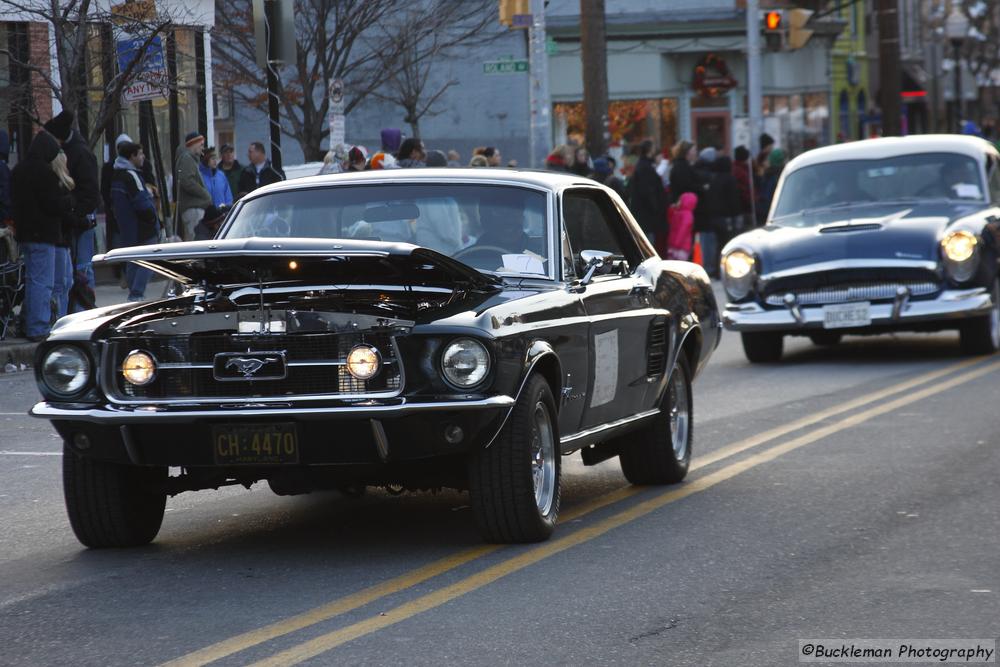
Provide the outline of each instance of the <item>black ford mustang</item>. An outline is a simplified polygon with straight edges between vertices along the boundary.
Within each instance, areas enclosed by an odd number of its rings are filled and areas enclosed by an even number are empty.
[[[963,350],[971,354],[991,353],[1000,347],[1000,285],[997,278],[1000,236],[1000,153],[988,142],[967,136],[919,136],[878,139],[812,150],[789,163],[780,181],[766,226],[734,238],[723,250],[723,283],[730,299],[723,316],[725,327],[741,333],[745,354],[753,363],[780,359],[785,335],[809,336],[817,345],[836,345],[843,334],[876,334],[890,331],[958,329]]]
[[[265,480],[278,495],[332,488],[355,493],[372,484],[394,489],[468,488],[481,533],[491,541],[537,541],[550,535],[559,511],[560,456],[581,450],[587,464],[619,455],[625,476],[634,483],[675,483],[685,476],[691,455],[692,383],[718,343],[721,325],[706,274],[696,265],[659,259],[615,194],[586,179],[546,173],[425,169],[310,178],[263,187],[238,203],[214,241],[116,249],[98,261],[133,262],[181,284],[178,295],[155,302],[114,306],[65,317],[38,351],[37,380],[44,397],[31,413],[50,420],[63,438],[66,503],[73,528],[81,542],[93,547],[137,545],[151,541],[159,530],[168,494]]]

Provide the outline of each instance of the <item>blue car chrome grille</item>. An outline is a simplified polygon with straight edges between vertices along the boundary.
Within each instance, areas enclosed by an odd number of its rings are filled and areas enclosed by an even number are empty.
[[[872,282],[801,289],[793,289],[782,292],[773,292],[766,297],[766,304],[772,306],[784,306],[784,296],[788,293],[794,294],[799,305],[819,305],[863,301],[882,301],[894,299],[899,288],[906,287],[912,297],[928,296],[938,292],[940,288],[938,284],[933,282],[899,282]]]
[[[111,399],[128,402],[136,400],[150,401],[247,399],[285,399],[305,396],[328,398],[399,394],[403,383],[401,366],[392,337],[382,333],[349,334],[319,333],[258,336],[219,334],[204,334],[132,338],[113,338],[108,340],[104,386]],[[281,378],[236,380],[218,378],[214,360],[219,353],[250,354],[256,352],[284,352],[288,372]],[[383,365],[381,372],[371,380],[361,382],[347,372],[345,360],[352,347],[362,343],[376,347],[382,355]],[[128,353],[138,349],[151,353],[158,363],[154,381],[144,386],[135,386],[125,380],[121,373],[122,362]]]

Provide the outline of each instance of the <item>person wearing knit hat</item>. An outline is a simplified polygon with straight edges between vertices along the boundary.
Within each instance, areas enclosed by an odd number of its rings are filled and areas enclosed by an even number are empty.
[[[174,180],[176,192],[176,219],[180,224],[175,224],[174,233],[180,235],[184,241],[195,240],[195,229],[204,216],[205,209],[213,203],[211,195],[205,186],[200,169],[200,160],[205,144],[204,136],[197,132],[189,132],[175,154],[175,175]]]
[[[86,222],[84,226],[74,230],[70,241],[74,267],[73,286],[70,293],[68,312],[78,312],[93,305],[86,293],[93,293],[95,282],[92,259],[95,253],[97,213],[102,201],[99,177],[100,169],[95,155],[78,131],[74,129],[76,119],[72,111],[64,110],[43,125],[44,129],[59,141],[66,156],[67,167],[70,175],[75,184],[72,194],[75,217]]]
[[[347,160],[344,166],[345,171],[350,172],[355,172],[364,171],[367,160],[363,148],[358,146],[353,146],[348,152]]]

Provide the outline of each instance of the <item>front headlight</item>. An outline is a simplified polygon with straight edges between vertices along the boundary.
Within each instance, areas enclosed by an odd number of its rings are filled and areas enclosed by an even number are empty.
[[[130,383],[137,386],[143,386],[149,384],[155,378],[156,370],[156,363],[154,358],[148,353],[140,350],[136,350],[129,353],[125,358],[122,364],[122,376]]]
[[[476,386],[485,379],[490,369],[490,356],[483,344],[471,338],[460,338],[449,343],[442,352],[441,361],[442,372],[449,383],[459,388],[466,389]]]
[[[722,262],[722,276],[724,287],[731,299],[738,300],[743,298],[752,290],[756,278],[757,264],[753,255],[741,249],[735,249],[724,256]]]
[[[90,359],[84,351],[74,346],[62,345],[53,348],[47,353],[42,362],[40,375],[46,389],[53,394],[59,397],[71,397],[81,391],[87,386],[91,374]]]
[[[978,267],[979,251],[978,239],[973,233],[963,230],[949,232],[941,241],[941,249],[945,267],[950,277],[957,282],[962,282],[970,279],[975,273]]]

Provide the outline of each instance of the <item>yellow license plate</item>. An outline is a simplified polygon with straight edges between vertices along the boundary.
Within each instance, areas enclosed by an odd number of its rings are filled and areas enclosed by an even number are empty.
[[[299,463],[299,451],[295,424],[278,424],[249,424],[216,426],[212,426],[212,443],[215,462],[219,464],[252,465],[265,465]]]

